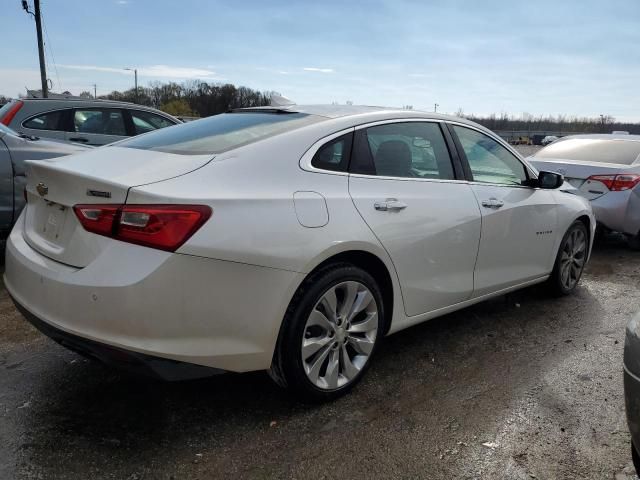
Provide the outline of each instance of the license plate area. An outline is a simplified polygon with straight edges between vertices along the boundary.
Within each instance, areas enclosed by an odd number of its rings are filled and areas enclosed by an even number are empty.
[[[40,222],[39,234],[46,240],[55,244],[59,244],[60,238],[64,230],[64,226],[68,213],[70,209],[63,205],[58,204],[54,202],[42,202],[44,203],[38,207],[41,209],[40,216]]]

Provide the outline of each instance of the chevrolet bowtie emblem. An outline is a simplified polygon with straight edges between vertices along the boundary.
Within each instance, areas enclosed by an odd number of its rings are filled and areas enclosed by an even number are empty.
[[[44,197],[44,196],[48,194],[49,189],[43,182],[37,184],[36,189],[39,194],[40,195]]]

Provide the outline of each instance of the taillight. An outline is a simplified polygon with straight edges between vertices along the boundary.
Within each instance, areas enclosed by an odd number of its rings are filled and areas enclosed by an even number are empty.
[[[98,204],[94,205],[74,205],[74,210],[80,222],[87,231],[126,242],[168,251],[174,251],[182,245],[210,218],[212,211],[210,207],[201,205],[121,205]]]
[[[587,180],[597,181],[603,183],[611,191],[622,191],[634,188],[640,181],[640,175],[636,174],[621,174],[617,175],[594,175],[588,178]]]
[[[22,107],[24,104],[24,102],[19,100],[14,102],[12,106],[8,109],[4,116],[0,119],[0,123],[5,124],[3,125],[9,126],[11,122],[17,113]]]

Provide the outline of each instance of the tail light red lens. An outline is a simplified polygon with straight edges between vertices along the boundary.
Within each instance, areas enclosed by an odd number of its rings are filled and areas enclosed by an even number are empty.
[[[95,205],[75,205],[74,210],[81,224],[87,231],[126,242],[168,251],[175,251],[182,245],[210,218],[212,211],[210,207],[201,205],[120,205],[99,204]]]
[[[588,178],[588,180],[597,181],[603,183],[611,191],[625,191],[634,188],[640,181],[640,175],[636,174],[621,174],[617,175],[595,175]]]
[[[19,100],[13,103],[6,112],[0,120],[0,122],[6,126],[10,126],[9,125],[17,113],[22,107],[24,104],[24,102]]]

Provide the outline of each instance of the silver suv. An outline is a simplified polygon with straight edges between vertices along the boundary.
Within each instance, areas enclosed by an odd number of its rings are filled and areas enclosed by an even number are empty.
[[[155,109],[131,103],[105,100],[77,99],[56,99],[27,98],[13,101],[0,108],[0,122],[18,132],[33,136],[63,140],[97,146],[111,143],[132,136],[181,123],[179,119]]]

